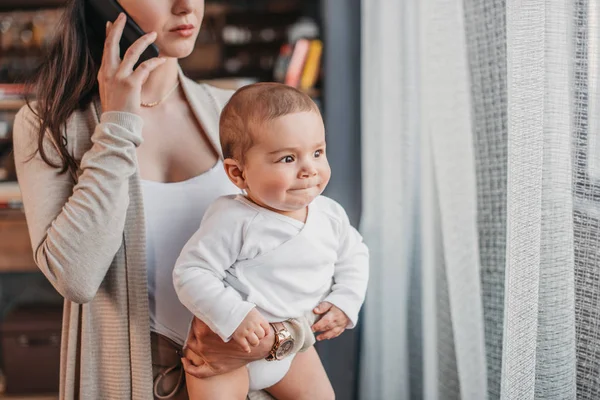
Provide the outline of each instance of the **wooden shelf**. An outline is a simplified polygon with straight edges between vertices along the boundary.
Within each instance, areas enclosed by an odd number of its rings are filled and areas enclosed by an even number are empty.
[[[63,6],[66,4],[66,0],[0,0],[0,11],[5,10],[31,9],[50,8],[54,8]]]
[[[18,110],[27,103],[24,100],[20,99],[12,99],[10,100],[0,100],[0,111],[14,111]]]
[[[287,43],[283,40],[276,40],[274,41],[254,41],[243,43],[232,43],[224,42],[223,45],[224,48],[235,49],[243,49],[248,50],[259,49],[263,49],[265,48],[270,49],[274,47],[278,49],[284,44]]]
[[[21,210],[2,210],[0,213],[0,272],[34,272],[39,271],[34,262],[27,226],[24,214]]]
[[[192,80],[201,81],[216,79],[255,78],[259,80],[270,80],[272,77],[272,71],[256,68],[243,68],[235,72],[230,72],[220,69],[209,71],[196,71],[192,70],[186,71],[186,76]]]
[[[0,208],[0,272],[33,272],[38,271],[37,267],[34,262],[25,216],[22,209]],[[0,185],[0,203],[4,204],[9,203],[14,203],[19,204],[21,200],[20,191],[16,182],[2,182]]]

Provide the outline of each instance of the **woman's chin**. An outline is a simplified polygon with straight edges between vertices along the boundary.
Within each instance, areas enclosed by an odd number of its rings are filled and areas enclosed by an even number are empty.
[[[162,48],[160,51],[160,56],[163,57],[180,59],[188,57],[192,53],[194,49],[194,45],[192,43],[191,45],[185,44],[181,44],[179,45],[173,45],[166,48]]]

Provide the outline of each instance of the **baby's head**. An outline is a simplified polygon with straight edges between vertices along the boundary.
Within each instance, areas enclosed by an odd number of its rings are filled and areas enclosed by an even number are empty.
[[[239,189],[244,189],[252,201],[266,208],[286,213],[299,210],[306,206],[324,190],[329,181],[331,171],[325,154],[325,135],[323,122],[318,108],[309,96],[287,85],[275,83],[258,83],[241,88],[234,94],[221,113],[220,124],[220,140],[223,151],[225,168],[230,179]]]

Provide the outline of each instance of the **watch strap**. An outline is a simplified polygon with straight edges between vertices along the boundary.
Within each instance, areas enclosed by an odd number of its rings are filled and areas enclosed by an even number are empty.
[[[274,331],[275,340],[273,345],[267,357],[266,358],[267,361],[273,361],[277,359],[276,357],[277,351],[279,348],[281,344],[279,336],[279,333],[284,330],[287,330],[286,326],[282,323],[280,322],[276,322],[274,323],[270,323],[270,324]]]
[[[276,334],[284,330],[288,330],[289,331],[283,322],[274,322],[269,324],[273,327],[275,334]]]

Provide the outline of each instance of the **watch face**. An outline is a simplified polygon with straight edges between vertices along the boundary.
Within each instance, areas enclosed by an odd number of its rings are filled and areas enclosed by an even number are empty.
[[[277,351],[277,358],[281,359],[285,357],[289,354],[293,347],[293,342],[292,340],[288,340],[283,342],[282,342],[280,346]]]

